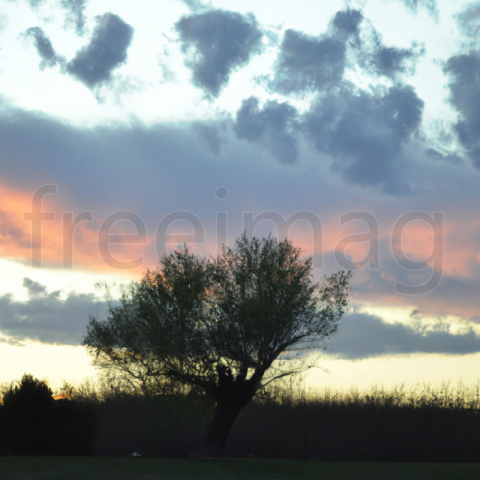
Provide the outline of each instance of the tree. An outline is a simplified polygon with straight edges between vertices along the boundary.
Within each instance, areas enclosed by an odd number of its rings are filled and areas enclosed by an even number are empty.
[[[312,258],[301,259],[301,250],[287,240],[280,242],[271,237],[250,240],[244,234],[233,249],[226,247],[216,259],[205,260],[192,254],[186,247],[160,259],[160,270],[146,272],[141,281],[132,283],[123,291],[119,306],[111,306],[106,321],[91,317],[83,343],[94,357],[94,364],[101,368],[113,369],[138,382],[170,380],[202,389],[216,400],[216,409],[205,440],[214,455],[221,455],[229,433],[238,414],[253,398],[259,389],[277,378],[298,373],[313,365],[299,366],[293,362],[291,369],[275,370],[274,363],[282,356],[288,358],[289,352],[315,348],[323,345],[322,341],[334,333],[347,303],[348,285],[351,274],[341,271],[316,284],[312,281]]]
[[[6,437],[7,454],[13,454],[36,455],[49,453],[53,436],[51,422],[55,407],[55,401],[52,397],[52,392],[45,382],[35,379],[32,375],[24,374],[18,385],[12,385],[3,398],[3,407],[5,419],[5,423],[2,427],[3,433]]]
[[[3,454],[12,455],[93,455],[96,418],[93,407],[89,405],[84,405],[64,399],[55,400],[47,383],[28,374],[24,374],[18,385],[12,384],[3,397],[2,414],[3,418],[0,427],[0,435],[3,436],[4,450]]]

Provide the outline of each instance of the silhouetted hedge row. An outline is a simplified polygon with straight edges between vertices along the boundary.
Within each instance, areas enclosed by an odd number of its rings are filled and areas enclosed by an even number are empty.
[[[269,398],[253,402],[242,411],[232,431],[227,445],[226,454],[231,456],[336,461],[411,461],[434,462],[480,462],[480,416],[475,408],[463,408],[459,402],[406,402],[392,401],[393,396],[369,395],[361,397],[296,398],[286,395],[281,400]],[[151,398],[117,392],[101,398],[97,395],[72,395],[72,399],[54,400],[48,385],[27,375],[4,395],[0,411],[0,455],[80,455],[125,456],[137,452],[147,456],[200,456],[203,449],[202,440],[214,406],[209,398],[195,392],[179,395],[161,395]]]
[[[249,405],[240,415],[229,439],[226,453],[237,456],[257,456],[263,458],[284,458],[308,460],[343,461],[474,462],[480,462],[480,416],[475,412],[458,410],[396,407],[346,406],[326,406],[312,402],[289,405]]]

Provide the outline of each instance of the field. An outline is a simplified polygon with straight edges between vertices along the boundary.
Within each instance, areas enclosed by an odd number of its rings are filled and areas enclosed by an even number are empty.
[[[480,464],[436,464],[414,463],[366,463],[351,462],[339,463],[280,460],[240,459],[207,460],[195,459],[156,459],[134,458],[56,457],[0,457],[0,477],[4,480],[77,480],[81,479],[96,480],[148,480],[153,479],[178,480],[203,479],[254,480],[283,479],[362,480],[428,480],[467,480],[480,478]]]

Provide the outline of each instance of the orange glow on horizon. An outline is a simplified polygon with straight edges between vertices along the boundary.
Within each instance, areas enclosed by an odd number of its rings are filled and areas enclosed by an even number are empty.
[[[111,258],[123,263],[143,257],[143,263],[130,270],[111,268],[98,251],[99,232],[103,219],[94,217],[93,222],[81,222],[75,228],[72,245],[73,270],[113,274],[137,278],[148,268],[156,269],[158,264],[154,235],[148,234],[144,243],[109,245]],[[294,223],[288,236],[302,251],[305,256],[323,254],[324,259],[333,257],[335,250],[344,248],[344,252],[356,266],[367,255],[370,242],[376,241],[364,221],[353,221],[339,226],[340,211],[336,217],[332,211],[328,220],[323,222],[323,232],[315,231],[305,222]],[[31,241],[32,235],[32,222],[24,220],[24,214],[32,211],[33,192],[18,191],[0,184],[0,196],[2,200],[0,207],[0,257],[25,264],[31,263],[32,257]],[[462,212],[456,220],[444,224],[444,240],[443,273],[445,277],[471,279],[475,277],[480,261],[480,220],[468,218],[468,212]],[[410,299],[392,292],[380,291],[368,288],[368,266],[355,271],[353,286],[363,284],[362,293],[353,297],[355,301],[367,301],[398,306],[410,303],[416,307],[428,308],[434,311],[469,316],[479,315],[474,306],[459,300],[455,306],[447,305],[447,300],[431,295]],[[42,222],[42,263],[44,267],[62,269],[64,257],[64,233],[62,212],[58,196],[46,195],[42,201],[42,212],[55,212],[55,220]],[[415,221],[408,224],[403,231],[402,244],[403,253],[409,258],[416,261],[428,258],[432,250],[434,235],[430,226],[420,221]],[[380,225],[380,275],[387,282],[393,283],[392,275],[382,268],[383,257],[393,254],[384,247],[390,244],[394,222],[393,218],[389,223]],[[192,252],[205,256],[216,255],[217,251],[215,232],[206,232],[205,243],[188,245]],[[175,235],[177,245],[192,238],[173,223],[168,230],[168,235]],[[132,235],[136,230],[125,231],[114,225],[109,234]],[[361,240],[351,243],[352,235],[362,234]],[[176,245],[167,245],[167,252],[172,251]]]

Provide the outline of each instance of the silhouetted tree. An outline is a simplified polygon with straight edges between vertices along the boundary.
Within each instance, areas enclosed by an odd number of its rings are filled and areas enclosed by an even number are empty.
[[[48,454],[51,446],[52,434],[52,420],[55,401],[52,397],[52,392],[45,382],[34,378],[32,375],[25,374],[18,385],[14,386],[6,392],[3,398],[4,407],[5,428],[8,433],[6,441],[7,452],[13,454],[35,455],[42,454]]]
[[[98,367],[117,370],[137,380],[170,378],[178,382],[198,386],[216,399],[216,410],[206,438],[212,454],[221,455],[231,428],[240,410],[250,402],[260,388],[279,377],[298,373],[311,366],[285,361],[283,370],[274,369],[273,363],[282,355],[286,359],[291,351],[319,347],[324,339],[333,333],[347,303],[347,289],[351,273],[339,272],[316,284],[312,280],[312,258],[302,260],[300,250],[287,240],[280,242],[273,238],[248,240],[244,234],[233,249],[225,247],[219,258],[206,260],[191,254],[186,247],[162,258],[160,271],[146,271],[141,281],[132,283],[123,293],[120,306],[111,306],[106,321],[91,317],[84,342]]]
[[[10,455],[87,455],[94,453],[95,413],[92,406],[79,404],[68,400],[55,400],[52,396],[52,392],[45,382],[34,378],[32,375],[25,374],[18,385],[12,386],[5,394],[3,398],[2,415],[2,434],[4,446],[3,452]]]

